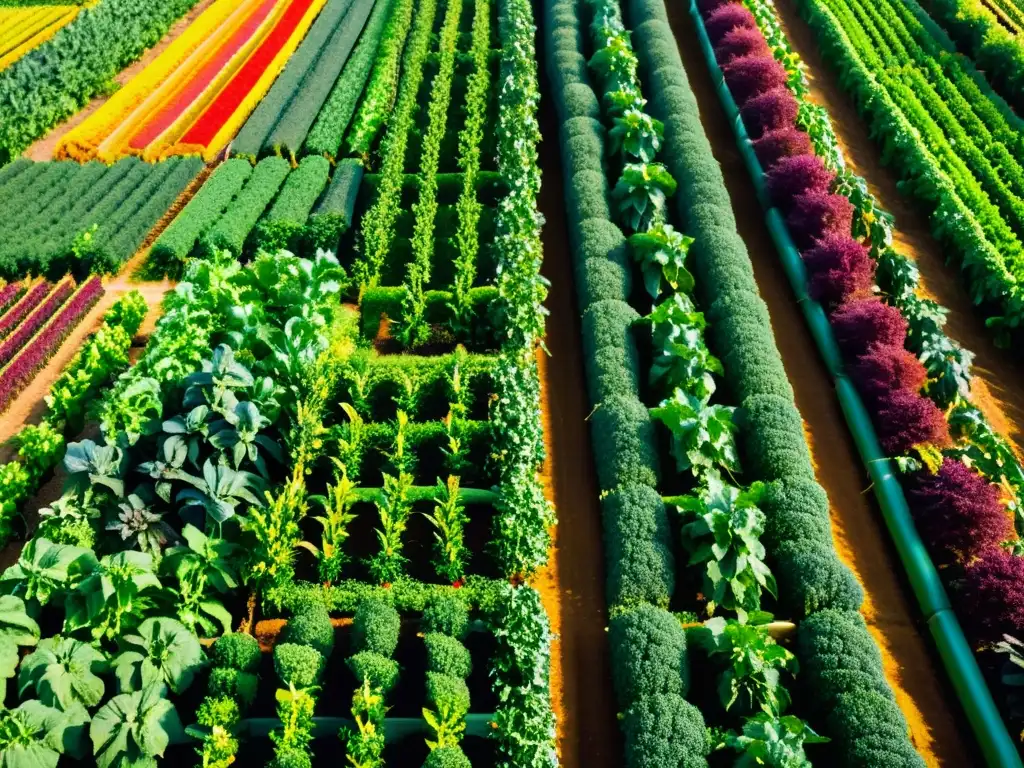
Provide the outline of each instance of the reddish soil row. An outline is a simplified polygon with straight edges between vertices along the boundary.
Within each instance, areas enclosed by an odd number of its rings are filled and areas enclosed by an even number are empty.
[[[910,727],[912,741],[929,765],[964,766],[978,762],[963,737],[967,729],[915,605],[879,511],[868,489],[869,483],[828,378],[784,274],[763,219],[763,214],[714,87],[684,3],[669,3],[669,11],[678,46],[698,102],[705,129],[724,174],[740,231],[748,249],[762,297],[768,306],[776,339],[800,409],[818,478],[831,499],[834,542],[841,558],[855,573],[866,591],[862,613],[881,651],[886,674]],[[814,73],[820,71],[820,62],[810,55],[809,32],[797,21],[788,30],[797,36],[794,45]],[[833,111],[837,130],[858,128],[856,115]],[[898,223],[904,216],[882,195],[882,202],[896,213]],[[838,93],[835,83],[827,82],[827,93]],[[859,170],[871,179],[876,169]],[[832,110],[835,98],[823,102]]]

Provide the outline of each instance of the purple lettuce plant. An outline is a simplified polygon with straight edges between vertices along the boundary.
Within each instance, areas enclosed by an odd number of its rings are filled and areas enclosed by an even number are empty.
[[[44,280],[36,285],[30,290],[6,312],[0,318],[0,339],[6,338],[37,305],[45,298],[53,286]]]
[[[768,91],[750,99],[740,108],[740,113],[750,137],[756,139],[769,132],[793,126],[799,110],[799,106],[794,95],[785,86]]]
[[[915,447],[924,445],[942,448],[951,445],[948,425],[944,413],[932,400],[916,392],[902,389],[895,389],[878,399],[874,419],[876,430],[883,450],[890,456],[909,456]]]
[[[726,33],[714,51],[718,63],[723,67],[736,59],[749,56],[771,56],[771,50],[760,30],[740,27]]]
[[[848,359],[852,360],[866,353],[870,346],[879,344],[903,347],[906,338],[907,322],[897,309],[881,302],[877,297],[850,300],[833,312],[830,319],[834,333],[841,350]]]
[[[725,80],[738,105],[743,105],[752,98],[773,89],[785,86],[787,79],[786,69],[770,54],[740,56],[722,67]]]
[[[26,317],[17,327],[0,345],[0,367],[5,366],[24,345],[31,338],[37,333],[74,291],[74,284],[72,278],[66,278],[53,289],[43,302]]]
[[[852,229],[853,207],[847,198],[839,194],[831,194],[813,190],[796,196],[792,208],[786,219],[793,240],[801,250],[812,247],[816,241],[831,235],[849,235]]]
[[[828,308],[840,304],[855,295],[869,293],[874,281],[874,263],[865,247],[851,237],[830,235],[821,239],[801,256],[808,271],[810,295]]]
[[[733,2],[718,7],[707,16],[705,23],[705,27],[712,46],[718,45],[727,33],[738,27],[743,27],[751,29],[757,29],[757,24],[754,16],[746,7],[739,3]]]
[[[812,145],[809,135],[791,125],[787,126],[768,131],[752,142],[755,153],[765,169],[770,170],[780,159],[812,153]]]
[[[1024,559],[997,547],[992,547],[983,552],[975,563],[967,568],[964,581],[958,596],[962,615],[968,620],[963,624],[975,638],[983,642],[994,643],[1002,639],[1003,634],[1009,634],[1019,637],[1024,631]]]
[[[765,182],[772,201],[784,212],[792,211],[798,196],[812,192],[827,194],[835,177],[818,157],[812,154],[805,154],[780,159],[765,176]]]
[[[873,344],[868,348],[867,352],[856,360],[849,368],[852,379],[869,408],[877,408],[881,400],[894,390],[902,390],[912,392],[920,392],[927,380],[927,372],[924,366],[916,356],[902,346],[883,344]]]

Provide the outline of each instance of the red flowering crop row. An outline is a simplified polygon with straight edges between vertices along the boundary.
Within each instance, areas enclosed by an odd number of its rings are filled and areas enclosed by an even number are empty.
[[[11,306],[0,318],[0,339],[6,338],[21,322],[48,294],[52,287],[48,282],[44,281],[36,285],[25,295]]]
[[[9,335],[0,345],[0,366],[5,366],[25,344],[54,314],[68,298],[74,290],[74,281],[69,277],[63,280],[54,287],[40,304]]]
[[[809,293],[825,307],[849,372],[868,409],[884,451],[892,457],[908,455],[921,446],[942,449],[953,444],[943,411],[921,391],[928,377],[921,361],[906,348],[908,321],[896,307],[883,303],[875,291],[875,264],[865,246],[851,235],[854,209],[847,197],[834,192],[835,175],[814,152],[810,138],[796,127],[798,100],[787,87],[787,71],[774,57],[752,13],[741,3],[722,0],[700,0],[699,6],[716,57],[766,175],[766,186],[772,203],[781,211],[807,270]],[[964,580],[956,596],[967,627],[978,641],[997,641],[1005,633],[1024,636],[1024,560],[1000,546],[1013,536],[1013,526],[996,486],[960,460],[946,456],[937,472],[923,470],[906,477],[905,491],[920,534],[938,566],[958,565],[952,572],[963,573]]]
[[[94,276],[81,286],[68,301],[64,301],[74,288],[70,279],[63,281],[54,292],[55,297],[59,291],[63,298],[55,306],[63,305],[41,329],[37,326],[37,332],[26,340],[25,344],[10,361],[0,371],[0,414],[6,409],[21,390],[41,369],[69,334],[104,293],[102,282],[98,276]]]
[[[15,282],[5,285],[0,291],[0,316],[16,303],[23,294],[25,290],[24,284],[20,282]]]

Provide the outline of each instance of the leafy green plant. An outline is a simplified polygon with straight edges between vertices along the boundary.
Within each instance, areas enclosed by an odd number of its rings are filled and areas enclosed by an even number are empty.
[[[85,727],[88,722],[88,714],[82,707],[75,707],[66,713],[43,704],[37,700],[27,700],[14,709],[0,709],[0,767],[5,768],[57,768],[61,755],[66,754],[79,760],[85,756]]]
[[[129,768],[155,765],[155,758],[162,757],[168,745],[183,738],[184,730],[174,706],[166,697],[166,689],[162,683],[154,683],[139,691],[120,694],[109,700],[94,716],[89,731],[98,768]]]
[[[69,476],[69,484],[87,484],[101,487],[118,498],[124,498],[124,453],[115,445],[100,445],[89,439],[68,444],[63,464]]]
[[[672,434],[671,452],[675,458],[678,471],[692,470],[696,474],[720,466],[729,471],[739,471],[739,460],[734,435],[736,427],[733,421],[734,407],[708,404],[707,399],[692,395],[678,387],[669,398],[650,411],[652,417],[666,426]]]
[[[354,483],[358,482],[363,457],[365,450],[365,422],[354,406],[348,403],[341,403],[340,407],[349,420],[343,437],[338,440],[338,460]]]
[[[183,502],[179,512],[187,518],[188,512],[200,512],[216,523],[223,523],[236,515],[240,504],[245,503],[254,508],[263,506],[256,493],[263,489],[263,482],[258,476],[248,472],[235,470],[230,467],[213,463],[209,459],[203,464],[202,477],[189,477],[189,483],[194,487],[182,489],[176,497],[178,502]]]
[[[36,538],[44,538],[58,544],[66,544],[91,549],[95,542],[96,534],[92,522],[101,517],[101,510],[94,500],[95,496],[92,486],[83,492],[72,491],[64,493],[61,497],[39,511],[40,522],[36,534]]]
[[[711,354],[704,340],[706,323],[703,313],[697,311],[689,297],[681,293],[676,293],[655,307],[648,318],[652,325],[654,355],[650,375],[651,383],[669,391],[679,388],[701,399],[708,399],[716,390],[713,374],[724,374],[720,361]]]
[[[107,524],[106,530],[113,531],[119,535],[123,545],[129,547],[137,547],[143,552],[157,558],[161,556],[163,548],[170,542],[178,539],[177,534],[171,526],[163,520],[163,513],[154,512],[146,502],[136,493],[131,493],[119,504],[117,518]]]
[[[308,505],[304,478],[296,471],[291,478],[277,494],[272,496],[268,492],[268,504],[264,507],[253,507],[243,522],[243,529],[251,540],[250,545],[246,547],[249,553],[248,566],[245,572],[245,581],[260,586],[266,599],[273,601],[276,597],[293,579],[295,550],[300,541],[299,521],[306,516]]]
[[[753,768],[757,766],[769,766],[773,768],[811,768],[812,764],[805,754],[803,745],[829,742],[828,738],[819,736],[806,722],[793,715],[774,717],[762,711],[745,720],[742,734],[727,733],[717,749],[730,748],[742,753],[735,763],[736,768]]]
[[[0,578],[0,591],[20,598],[25,601],[30,613],[45,605],[54,597],[63,597],[64,593],[75,586],[99,564],[91,550],[69,545],[56,544],[44,538],[32,538],[22,550],[18,562],[6,570]]]
[[[94,640],[111,640],[138,627],[145,620],[147,614],[155,609],[162,586],[154,570],[153,558],[148,554],[132,551],[125,551],[104,557],[96,566],[66,598],[65,631],[72,633],[87,630]]]
[[[338,735],[346,744],[348,761],[355,768],[380,768],[384,765],[383,754],[385,744],[384,719],[388,708],[385,706],[383,693],[378,689],[372,687],[368,679],[364,679],[360,687],[355,690],[351,710],[356,728],[342,728]]]
[[[995,652],[1005,655],[1005,660],[1000,669],[1000,682],[1004,688],[1006,701],[1014,718],[1024,718],[1024,643],[1010,635],[1003,635],[1004,639],[995,645]]]
[[[189,726],[188,732],[202,737],[203,743],[200,751],[202,768],[227,768],[235,762],[235,757],[240,745],[235,733],[240,721],[240,713],[238,704],[233,698],[208,696],[201,704],[196,714],[197,726]]]
[[[694,632],[697,639],[706,649],[712,659],[724,666],[719,678],[718,693],[720,702],[726,710],[747,714],[762,712],[773,718],[779,718],[791,702],[789,694],[781,680],[782,672],[796,673],[798,669],[796,657],[782,646],[778,645],[763,627],[717,617],[707,621],[702,627]]]
[[[349,480],[344,465],[335,458],[337,467],[334,484],[328,484],[326,497],[312,497],[314,501],[322,505],[326,514],[313,517],[323,528],[320,548],[306,542],[302,543],[318,558],[318,575],[321,581],[329,584],[337,580],[350,557],[344,550],[345,543],[349,536],[349,526],[357,516],[350,511],[354,500],[354,484]]]
[[[609,145],[608,150],[611,155],[621,153],[631,159],[645,163],[653,162],[656,154],[662,146],[663,127],[662,123],[639,109],[631,106],[613,117],[613,126],[608,132]]]
[[[105,685],[101,676],[108,668],[106,656],[93,646],[74,639],[58,636],[42,640],[36,649],[22,661],[18,676],[18,693],[23,699],[31,689],[43,704],[61,711],[67,711],[76,705],[92,708],[99,704],[105,694]]]
[[[757,506],[765,491],[761,483],[754,483],[750,488],[743,490],[724,483],[716,470],[708,473],[706,487],[700,490],[698,495],[678,497],[677,503],[683,518],[682,543],[690,554],[689,565],[705,565],[704,586],[708,614],[713,615],[718,608],[735,611],[741,622],[746,622],[748,611],[759,611],[761,590],[766,590],[776,597],[777,590],[774,578],[764,561],[765,550],[759,539],[766,523],[764,514]]]
[[[413,479],[409,474],[402,473],[397,476],[384,475],[381,499],[375,501],[380,521],[380,528],[374,528],[381,546],[381,550],[366,560],[367,565],[374,577],[382,583],[394,583],[403,573],[407,559],[403,554],[404,544],[402,540],[412,508],[407,495]]]
[[[19,598],[9,595],[0,596],[0,692],[5,692],[5,680],[15,675],[19,660],[19,646],[35,646],[39,640],[40,629],[36,621],[27,615],[25,603]],[[3,705],[3,695],[0,695],[0,705]]]
[[[624,167],[621,175],[613,190],[612,194],[618,205],[619,214],[627,226],[634,232],[643,232],[655,225],[664,221],[666,199],[675,192],[677,185],[676,181],[661,163],[628,163]]]
[[[175,577],[178,583],[167,587],[179,621],[194,633],[200,630],[208,634],[228,633],[231,626],[231,616],[221,603],[210,595],[211,588],[221,594],[230,593],[240,585],[237,568],[241,546],[225,539],[208,536],[191,524],[186,524],[182,532],[184,544],[168,549],[160,565],[161,574]]]
[[[686,261],[689,249],[694,239],[676,231],[670,224],[658,222],[645,231],[637,232],[630,236],[628,240],[633,257],[641,266],[645,287],[650,295],[656,299],[662,294],[663,283],[667,283],[673,290],[688,293],[692,291],[695,285],[693,277],[686,267]]]
[[[271,732],[270,737],[275,747],[275,752],[280,762],[282,754],[290,752],[299,752],[309,756],[309,743],[312,739],[313,715],[315,705],[314,688],[298,689],[291,683],[287,689],[282,688],[277,690],[276,696],[278,716],[282,723],[281,727]]]
[[[410,421],[406,411],[398,410],[396,416],[392,448],[388,458],[394,472],[399,475],[406,474],[411,474],[414,470],[416,462],[416,457],[407,444],[407,433]]]
[[[432,513],[424,513],[435,528],[434,569],[439,576],[453,583],[461,581],[465,574],[465,569],[468,553],[463,542],[464,526],[469,521],[464,508],[459,502],[459,476],[450,475],[446,484],[438,479],[436,488],[435,505]]]
[[[605,42],[604,46],[596,51],[589,61],[589,66],[597,72],[606,91],[619,91],[629,87],[636,82],[638,62],[630,44],[628,33],[623,30],[612,34]]]
[[[189,628],[174,619],[160,617],[144,620],[137,630],[137,634],[125,635],[119,639],[122,651],[111,662],[121,692],[140,691],[154,683],[165,683],[173,693],[180,693],[190,686],[196,673],[203,667],[206,658],[198,639]]]

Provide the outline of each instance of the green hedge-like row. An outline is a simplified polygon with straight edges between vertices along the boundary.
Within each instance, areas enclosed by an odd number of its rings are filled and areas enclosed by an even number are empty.
[[[78,110],[92,97],[109,86],[116,74],[159,40],[171,25],[194,5],[197,0],[105,0],[82,11],[53,37],[0,72],[0,164],[7,162],[52,127]]]
[[[306,227],[306,239],[312,249],[323,248],[337,253],[340,236],[352,226],[355,207],[363,174],[363,168],[360,162],[354,159],[343,159],[336,167],[327,190],[310,215]]]
[[[623,233],[611,219],[605,161],[605,129],[599,121],[600,105],[588,79],[580,21],[581,0],[547,0],[543,13],[547,72],[558,114],[567,219],[579,306],[583,313],[583,342],[589,394],[596,407],[589,420],[600,489],[607,569],[607,599],[614,613],[608,630],[614,681],[625,741],[625,764],[630,768],[656,768],[705,765],[710,747],[701,711],[685,700],[689,677],[685,634],[676,618],[666,610],[675,586],[676,572],[668,514],[659,492],[660,468],[653,421],[639,395],[640,375],[637,346],[630,327],[640,316],[627,302],[632,288],[632,267]]]
[[[196,242],[217,220],[225,211],[252,173],[252,166],[248,160],[234,157],[219,166],[155,243],[151,252],[151,260],[163,268],[170,268],[183,261],[191,252]]]
[[[307,34],[266,95],[243,125],[232,145],[232,153],[256,159],[267,146],[269,136],[289,109],[291,104],[306,85],[321,58],[333,58],[333,52],[328,52],[328,45],[337,26],[344,23],[344,18],[349,11],[353,0],[329,0]]]
[[[264,149],[271,148],[293,157],[298,154],[310,128],[339,78],[377,0],[353,0],[348,12],[335,30],[318,62],[303,81],[301,88],[295,96],[264,143]],[[385,0],[378,0],[382,5],[386,5]]]
[[[202,238],[198,247],[205,255],[220,249],[230,250],[235,256],[241,255],[246,240],[255,225],[275,196],[291,170],[291,166],[284,158],[270,157],[260,161],[240,192],[229,205],[217,222]]]
[[[344,134],[351,120],[375,61],[384,26],[388,19],[394,0],[378,0],[356,46],[315,121],[307,136],[303,151],[307,154],[321,154],[331,158],[338,154]]]
[[[148,234],[203,166],[195,159],[173,158],[163,163],[148,165],[132,157],[108,167],[95,162],[82,165],[74,162],[13,163],[0,179],[0,276],[13,279],[27,273],[61,275],[72,269],[81,274],[92,268],[97,271],[114,270],[137,251]],[[78,259],[73,254],[76,238],[81,238]]]
[[[304,158],[296,169],[289,174],[274,204],[257,225],[253,236],[255,248],[273,252],[283,248],[298,252],[299,241],[310,212],[326,186],[330,169],[330,162],[322,156],[309,156]]]

